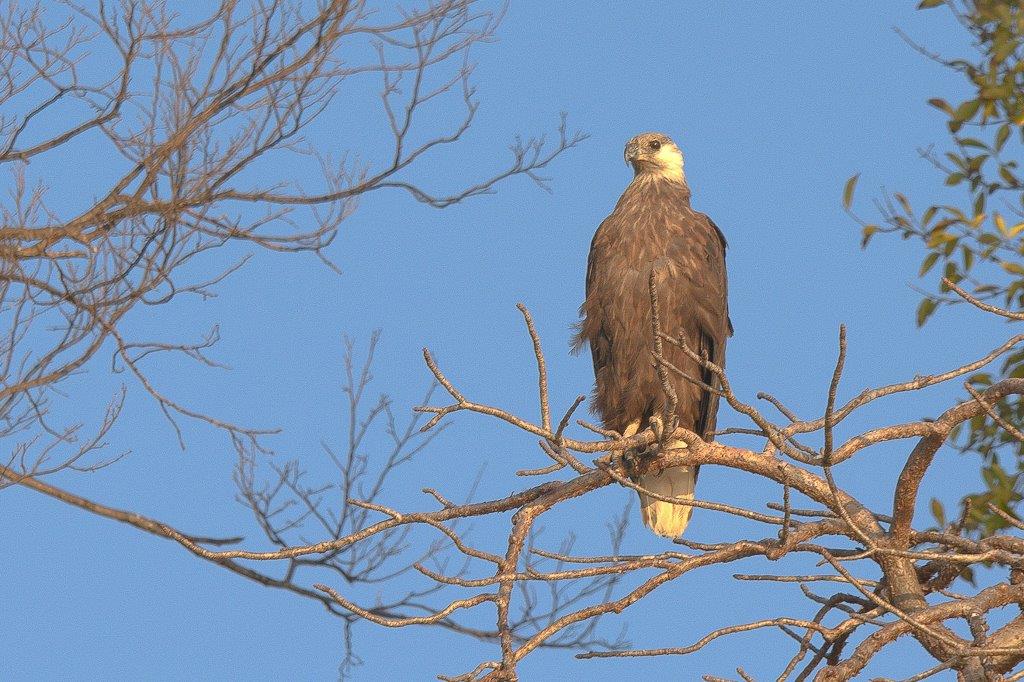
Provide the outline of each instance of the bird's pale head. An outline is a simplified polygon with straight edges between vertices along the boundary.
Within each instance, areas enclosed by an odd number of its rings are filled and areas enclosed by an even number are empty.
[[[671,138],[661,133],[643,133],[632,138],[626,145],[624,154],[626,162],[632,166],[637,176],[648,174],[673,180],[684,181],[684,158],[681,151]]]

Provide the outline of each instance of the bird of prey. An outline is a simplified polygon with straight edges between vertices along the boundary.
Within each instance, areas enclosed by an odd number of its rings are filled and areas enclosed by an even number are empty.
[[[659,430],[667,400],[654,361],[649,280],[653,270],[657,286],[661,329],[672,336],[683,334],[690,348],[722,367],[726,342],[732,331],[728,315],[725,257],[726,239],[712,220],[690,206],[691,193],[684,174],[684,156],[675,143],[663,133],[643,133],[628,141],[624,156],[636,174],[611,213],[598,227],[591,244],[586,277],[586,298],[580,310],[581,318],[573,345],[575,352],[590,344],[595,374],[593,408],[607,428],[628,436],[650,427]],[[669,376],[678,398],[675,414],[679,425],[708,440],[715,428],[718,396],[672,371]],[[692,500],[699,467],[679,466],[636,476],[635,481],[641,488],[666,498]],[[660,500],[640,493],[642,521],[657,534],[667,537],[679,537],[689,522],[692,507]],[[664,344],[663,357],[688,376],[715,387],[714,375],[672,344]],[[681,441],[673,441],[668,447],[686,447]]]

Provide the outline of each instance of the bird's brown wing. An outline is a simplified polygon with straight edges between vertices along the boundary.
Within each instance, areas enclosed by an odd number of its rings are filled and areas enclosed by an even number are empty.
[[[726,341],[731,332],[728,310],[725,256],[726,242],[720,230],[706,215],[689,210],[682,210],[669,226],[673,233],[665,254],[675,274],[663,287],[668,287],[670,293],[660,296],[665,302],[665,309],[662,313],[664,330],[671,334],[684,334],[691,348],[719,366],[723,366]],[[715,430],[718,399],[717,395],[679,376],[676,380],[677,393],[680,397],[677,413],[681,425],[706,438]],[[666,352],[671,362],[691,376],[700,378],[703,383],[717,388],[717,381],[712,372],[677,349],[671,349]]]
[[[572,341],[572,352],[580,352],[583,346],[589,344],[595,376],[595,409],[604,417],[608,416],[602,412],[599,389],[603,383],[613,357],[613,324],[607,313],[611,295],[610,284],[615,276],[614,269],[622,266],[615,254],[616,236],[621,230],[614,212],[599,227],[592,240],[588,258],[584,301],[580,308],[581,320]],[[620,429],[625,425],[605,423],[607,427]]]

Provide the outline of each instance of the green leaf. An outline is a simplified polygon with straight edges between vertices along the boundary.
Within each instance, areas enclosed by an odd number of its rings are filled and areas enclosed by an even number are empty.
[[[940,254],[936,252],[933,252],[928,255],[923,262],[919,271],[919,277],[924,276],[934,265],[938,259]]]
[[[937,306],[936,301],[930,298],[927,298],[922,300],[917,309],[917,326],[921,327],[934,312]]]
[[[845,185],[843,193],[843,205],[845,209],[849,210],[851,206],[855,189],[860,173],[857,173],[848,179]]]
[[[999,100],[1010,96],[1013,92],[1013,83],[1008,83],[1000,85],[982,88],[979,93],[983,99],[990,100]],[[1013,48],[1011,43],[1007,47],[1011,52]],[[1000,61],[1005,58],[1004,54],[1002,58],[996,57]]]
[[[927,9],[937,7],[943,5],[945,2],[945,0],[921,0],[917,8],[918,9]]]
[[[909,216],[913,216],[913,211],[911,206],[906,196],[896,191],[893,196],[900,204],[904,212]]]
[[[964,262],[964,270],[968,271],[972,268],[974,261],[974,253],[971,249],[966,246],[961,245],[963,264]]]
[[[880,228],[876,225],[868,225],[863,228],[862,235],[862,240],[861,244],[862,248],[866,248],[871,238]]]
[[[952,107],[943,99],[939,98],[932,98],[927,100],[929,104],[937,108],[951,116],[955,115]]]
[[[1010,127],[1007,123],[1000,126],[995,139],[995,146],[996,150],[1001,150],[1010,135]]]
[[[1015,43],[1005,34],[996,39],[996,47],[993,53],[993,58],[995,62],[1000,63],[1004,61],[1015,49]],[[1009,88],[1012,92],[1012,85],[999,86],[1003,88]],[[1009,96],[1009,91],[1006,94],[998,96],[998,98]]]
[[[973,567],[967,566],[961,571],[960,577],[971,585],[975,587],[976,583]]]
[[[979,225],[984,218],[983,213],[985,209],[986,195],[980,192],[976,197],[973,206],[975,216],[974,221],[975,219]],[[973,227],[977,227],[977,225],[972,225]],[[978,219],[980,215],[981,220]]]
[[[990,373],[979,373],[972,375],[969,379],[972,385],[979,386],[988,386],[992,385],[992,377]]]
[[[954,117],[957,122],[965,122],[973,118],[979,109],[981,104],[981,100],[968,100],[958,106],[954,113]]]
[[[946,518],[943,506],[939,500],[935,498],[932,498],[930,504],[932,514],[939,526],[943,528],[946,524]]]
[[[1005,271],[1011,274],[1020,275],[1024,275],[1024,266],[1013,262],[1003,261],[999,264]]]
[[[954,243],[954,244],[960,239],[956,235],[948,233],[941,229],[935,229],[930,234],[926,243],[928,248],[935,248],[943,244]]]

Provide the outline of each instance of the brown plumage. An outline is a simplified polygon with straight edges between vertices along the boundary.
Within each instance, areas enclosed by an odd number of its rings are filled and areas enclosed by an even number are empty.
[[[646,132],[628,142],[625,155],[636,175],[594,236],[588,261],[585,301],[581,307],[581,321],[574,342],[575,351],[590,343],[596,380],[593,407],[606,427],[627,435],[646,429],[662,412],[666,398],[652,360],[653,339],[651,328],[649,279],[652,269],[656,272],[661,326],[667,334],[685,334],[691,347],[705,353],[715,364],[723,365],[726,339],[732,333],[728,315],[725,258],[726,241],[716,225],[705,215],[692,209],[680,150],[666,135]],[[718,397],[671,372],[678,401],[676,412],[679,425],[707,438],[715,428]],[[657,533],[671,537],[681,534],[689,519],[691,507],[660,501],[641,494],[643,521]],[[640,476],[637,482],[646,489],[670,498],[692,499],[697,467],[676,467],[654,475]],[[675,346],[665,344],[665,359],[687,374],[714,386],[713,376]]]

